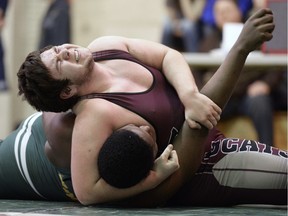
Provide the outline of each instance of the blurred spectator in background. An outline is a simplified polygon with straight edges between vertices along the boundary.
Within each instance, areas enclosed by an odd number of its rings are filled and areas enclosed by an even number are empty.
[[[216,35],[217,38],[215,38],[216,41],[222,40],[221,36],[222,26],[224,21],[231,22],[240,22],[244,23],[253,7],[253,0],[229,0],[235,4],[230,4],[230,6],[237,5],[237,10],[229,11],[229,6],[228,8],[220,6],[218,10],[222,10],[217,13],[219,17],[219,22],[222,22],[222,24],[218,23],[218,26],[217,26],[214,13],[215,5],[216,0],[206,0],[206,3],[204,7],[203,11],[199,20],[199,28],[198,28],[201,40],[202,42],[204,37],[204,39],[207,44],[208,42],[207,48],[203,48],[203,42],[201,48],[197,51],[207,51],[207,49],[212,49],[218,47],[219,42],[215,44],[214,40],[213,37]],[[210,44],[208,39],[213,39]]]
[[[253,0],[253,8],[250,12],[250,16],[251,15],[258,10],[262,8],[268,7],[267,6],[267,1],[269,0]]]
[[[9,0],[0,0],[0,91],[6,90],[7,88],[7,83],[5,78],[5,74],[4,57],[4,47],[3,49],[1,34],[2,36],[2,29],[4,25],[5,21],[5,15]]]
[[[161,40],[162,44],[166,45],[179,51],[188,52],[193,52],[197,51],[198,47],[199,38],[197,26],[197,23],[201,15],[206,1],[204,0],[166,0],[166,4],[167,14],[164,24],[163,28],[162,39]]]
[[[65,43],[70,43],[70,33],[71,35],[70,28],[70,0],[49,0],[50,4],[48,9],[43,19],[42,24],[41,35],[40,40],[39,49],[44,47],[48,45],[57,45]]]
[[[254,69],[244,72],[236,87],[236,88],[232,97],[223,111],[221,118],[225,120],[236,115],[246,115],[250,117],[255,127],[260,142],[266,143],[272,145],[273,141],[273,110],[287,110],[287,76],[286,72],[277,71],[273,69],[266,71]],[[208,52],[214,49],[221,47],[222,36],[222,32],[224,24],[230,22],[244,22],[247,17],[245,16],[249,14],[249,5],[252,5],[252,1],[246,1],[245,12],[242,11],[239,3],[244,4],[243,0],[236,1],[234,0],[213,0],[214,4],[208,6],[213,8],[213,18],[210,16],[210,26],[213,26],[213,22],[215,22],[215,28],[209,28],[209,33],[202,39],[201,46],[199,49],[200,52]],[[200,89],[214,73],[210,71],[193,71]],[[254,8],[250,8],[250,10],[254,10]],[[223,51],[221,54],[225,54]]]

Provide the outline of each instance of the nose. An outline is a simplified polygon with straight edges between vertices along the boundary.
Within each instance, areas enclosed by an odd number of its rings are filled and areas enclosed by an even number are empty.
[[[61,59],[62,60],[69,60],[70,56],[69,50],[65,49],[67,48],[59,47],[59,52],[57,54],[57,58]]]

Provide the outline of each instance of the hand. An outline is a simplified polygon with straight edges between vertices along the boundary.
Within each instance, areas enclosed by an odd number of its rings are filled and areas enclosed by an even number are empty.
[[[248,88],[247,92],[248,96],[254,97],[255,96],[264,95],[268,95],[270,92],[270,87],[266,82],[258,80],[259,81],[256,81],[249,85]]]
[[[266,8],[267,9],[261,9],[259,10],[250,17],[245,23],[241,33],[239,36],[238,40],[236,41],[235,45],[240,46],[242,50],[248,53],[255,50],[256,49],[266,41],[267,41],[271,40],[273,36],[272,33],[275,27],[275,25],[273,22],[273,15],[271,10]]]
[[[161,155],[155,160],[153,169],[155,172],[157,179],[159,182],[160,183],[177,170],[180,168],[177,154],[175,150],[173,150],[173,145],[171,144],[169,144]]]
[[[200,92],[196,92],[189,96],[191,97],[185,99],[184,103],[185,109],[185,117],[188,124],[192,129],[200,129],[201,127],[200,123],[201,124],[206,127],[206,128],[211,129],[216,126],[219,120],[220,120],[220,116],[222,111],[220,107],[216,104],[209,98],[203,94],[199,93]]]

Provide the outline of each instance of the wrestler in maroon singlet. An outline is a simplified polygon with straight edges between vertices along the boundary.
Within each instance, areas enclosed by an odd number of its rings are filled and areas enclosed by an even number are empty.
[[[205,144],[205,153],[201,165],[192,180],[186,185],[169,201],[169,205],[206,206],[223,206],[241,204],[276,204],[287,205],[287,152],[255,141],[226,138],[222,133],[215,129],[212,129]],[[107,50],[93,53],[94,61],[121,59],[136,62],[149,70],[153,76],[153,83],[149,89],[143,92],[137,93],[96,93],[83,96],[81,99],[98,98],[102,98],[125,108],[139,115],[148,121],[155,128],[159,150],[158,155],[163,151],[167,144],[172,143],[173,138],[177,135],[184,122],[184,108],[179,99],[176,92],[168,82],[160,71],[156,69],[143,64],[128,53],[120,50]]]

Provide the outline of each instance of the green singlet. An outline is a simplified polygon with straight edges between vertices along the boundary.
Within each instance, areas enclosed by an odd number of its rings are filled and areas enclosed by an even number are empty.
[[[46,140],[42,122],[42,113],[38,112],[30,116],[22,122],[18,128],[0,142],[0,199],[17,199],[48,200],[63,201],[76,200],[75,196],[72,189],[71,177],[69,173],[65,175],[50,162],[46,156],[44,148]]]

